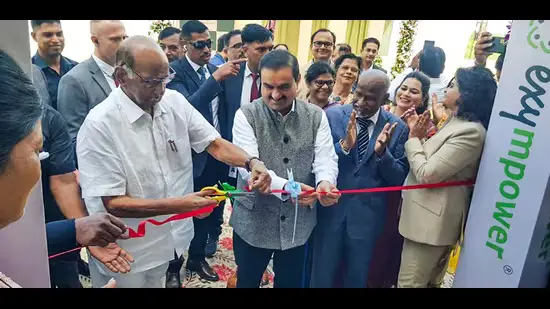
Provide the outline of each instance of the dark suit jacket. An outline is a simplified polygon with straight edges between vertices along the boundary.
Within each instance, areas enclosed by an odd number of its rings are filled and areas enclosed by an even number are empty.
[[[91,56],[89,59],[76,66],[61,78],[59,85],[57,104],[57,109],[65,119],[73,142],[76,142],[77,133],[90,110],[98,104],[105,100],[111,92],[111,89],[104,74]]]
[[[222,137],[227,138],[226,108],[223,94],[224,90],[224,81],[218,83],[212,75],[218,68],[211,64],[207,64],[207,68],[211,75],[201,87],[200,81],[197,73],[188,61],[186,56],[182,58],[170,63],[176,74],[173,80],[167,86],[167,88],[175,90],[181,93],[191,104],[196,109],[202,114],[209,123],[213,125],[213,118],[211,106],[211,101],[218,96],[218,118]],[[205,152],[198,154],[193,151],[193,171],[194,179],[202,175],[209,154]]]
[[[47,239],[48,255],[51,255],[63,252],[75,248],[79,246],[76,240],[75,219],[67,219],[65,220],[55,221],[46,224],[46,233]]]
[[[349,120],[353,107],[352,103],[327,109],[326,113],[331,129],[335,150],[339,158],[339,174],[337,183],[340,190],[350,189],[371,188],[402,185],[409,171],[409,164],[405,155],[404,145],[408,138],[408,128],[402,120],[392,114],[381,109],[363,161],[358,162],[357,151],[356,147],[352,149],[348,155],[344,154],[339,143],[340,139],[345,139]],[[345,223],[349,235],[353,238],[363,239],[380,233],[382,229],[385,213],[387,193],[374,193],[343,195],[337,204],[331,207],[320,207],[318,214],[318,224],[325,228],[337,230]],[[398,124],[392,136],[390,144],[386,147],[386,151],[380,158],[374,151],[375,141],[386,123]]]
[[[225,86],[224,99],[226,103],[226,119],[225,121],[226,127],[221,130],[227,133],[227,137],[225,136],[223,137],[232,142],[232,131],[235,115],[241,104],[243,81],[247,63],[242,63],[240,66],[240,70],[238,76],[231,77],[225,80]]]

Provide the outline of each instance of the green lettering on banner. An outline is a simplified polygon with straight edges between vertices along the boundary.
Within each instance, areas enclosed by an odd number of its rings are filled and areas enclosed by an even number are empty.
[[[495,210],[492,217],[495,221],[490,227],[488,231],[488,239],[485,244],[485,246],[495,251],[497,259],[503,259],[504,251],[504,246],[508,239],[508,235],[516,206],[516,202],[508,202],[500,201],[495,203]],[[520,187],[515,181],[519,181],[523,179],[525,172],[526,164],[512,160],[511,158],[505,158],[501,157],[498,162],[503,164],[504,174],[508,179],[502,181],[499,186],[499,192],[502,198],[511,201],[516,200],[520,193]],[[511,146],[522,148],[521,152],[509,150],[508,155],[517,159],[524,160],[528,158],[533,141],[534,133],[525,130],[514,128],[514,135],[526,137],[522,139],[515,137],[511,140]]]

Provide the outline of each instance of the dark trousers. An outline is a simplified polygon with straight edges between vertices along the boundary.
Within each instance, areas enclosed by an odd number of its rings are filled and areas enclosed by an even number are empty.
[[[260,248],[252,246],[245,241],[233,231],[233,246],[236,264],[237,264],[237,288],[259,288],[262,276],[273,254],[273,266],[275,275],[274,280],[274,288],[300,288],[305,287],[307,272],[307,260],[306,253],[308,249],[307,244],[286,250],[276,250]]]
[[[348,234],[346,224],[342,223],[338,228],[332,228],[318,222],[316,227],[315,242],[315,246],[313,250],[313,265],[312,269],[310,287],[315,288],[329,288],[334,287],[338,272],[341,268],[342,262],[344,263],[344,272],[343,287],[348,288],[366,288],[367,282],[370,261],[371,262],[378,234],[372,233],[360,239],[351,238]]]
[[[53,259],[49,260],[50,279],[50,283],[52,288],[82,288],[79,278],[78,263],[77,259],[62,259],[59,256],[59,260]]]
[[[205,248],[208,238],[216,239],[220,236],[222,231],[223,217],[225,203],[223,202],[217,207],[213,211],[208,217],[201,219],[197,218],[193,218],[194,228],[194,237],[191,242],[189,250],[189,260],[194,261],[201,261],[205,259]],[[208,155],[208,157],[206,165],[202,175],[194,179],[194,188],[195,192],[199,192],[202,188],[215,185],[219,182],[217,181],[224,182],[228,180],[229,167],[225,164]]]

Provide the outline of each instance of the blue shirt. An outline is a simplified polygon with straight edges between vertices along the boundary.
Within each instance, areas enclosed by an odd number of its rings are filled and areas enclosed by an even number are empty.
[[[210,64],[214,65],[218,67],[226,63],[226,62],[221,54],[218,53],[212,57],[210,61]]]
[[[43,71],[47,81],[47,86],[51,104],[53,108],[57,110],[57,94],[59,81],[63,75],[64,75],[75,66],[79,63],[63,56],[61,56],[60,67],[60,74],[48,66],[37,52],[32,58],[32,63],[36,65]]]

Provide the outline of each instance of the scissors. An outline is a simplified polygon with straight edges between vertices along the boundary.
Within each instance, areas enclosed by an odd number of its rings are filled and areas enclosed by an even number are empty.
[[[210,190],[214,191],[214,194],[210,195],[211,198],[217,201],[217,205],[218,204],[224,201],[228,198],[243,196],[250,196],[255,195],[255,192],[245,192],[239,191],[231,192],[220,190],[217,185],[213,186],[202,188],[201,191],[205,191]]]

